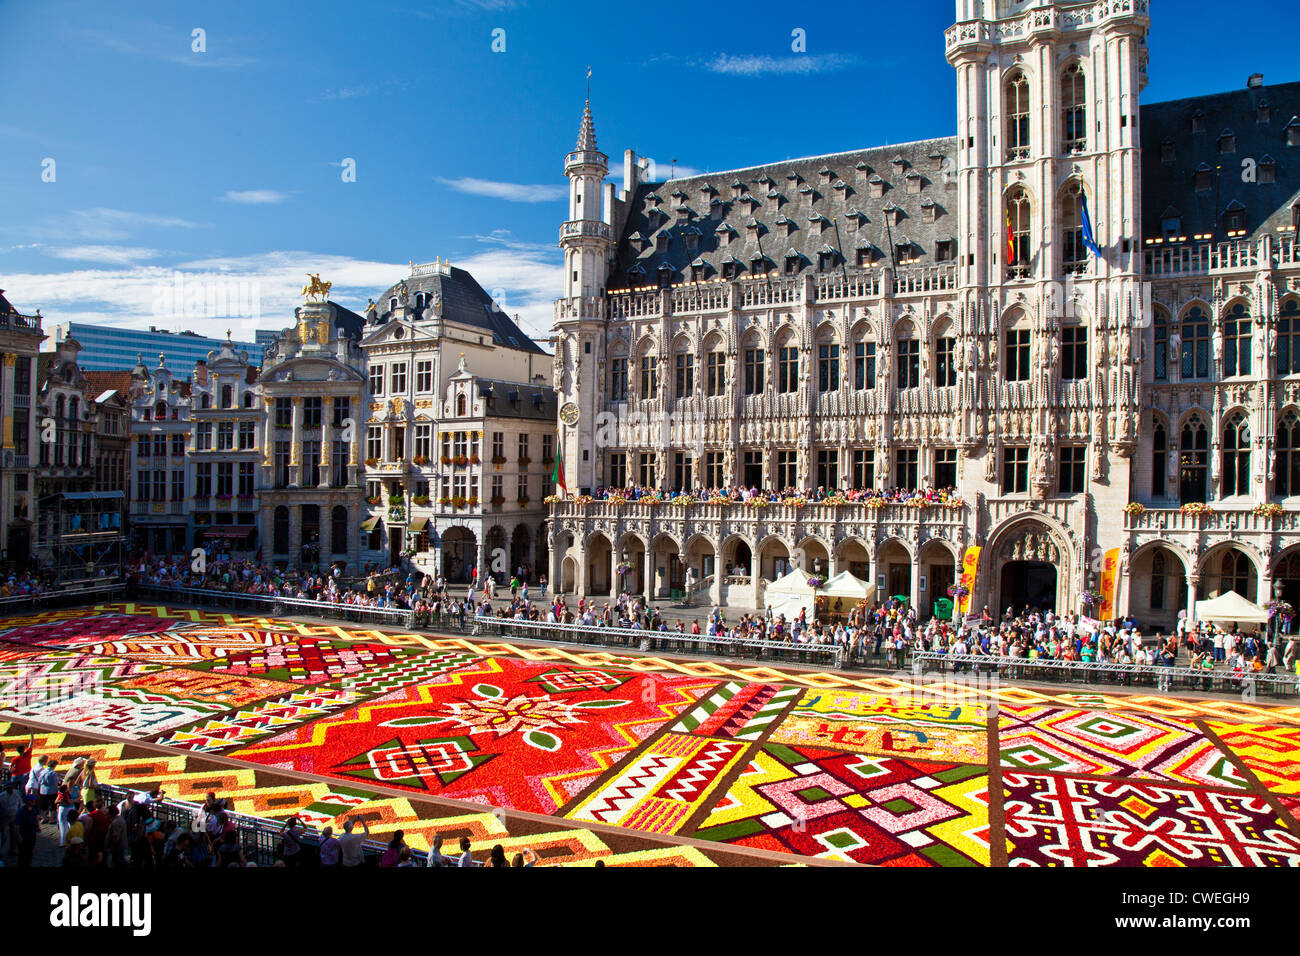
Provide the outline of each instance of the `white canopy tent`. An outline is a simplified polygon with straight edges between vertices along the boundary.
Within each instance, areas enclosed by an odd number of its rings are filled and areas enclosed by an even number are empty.
[[[817,595],[838,598],[842,598],[856,602],[864,600],[869,600],[875,595],[875,585],[861,580],[845,570],[826,581],[817,591]]]
[[[797,617],[801,610],[806,610],[810,619],[813,612],[813,589],[806,584],[810,576],[800,569],[796,568],[780,578],[767,584],[764,593],[764,605],[772,609],[774,617],[784,614],[787,620],[792,620]]]
[[[1262,624],[1268,622],[1268,612],[1234,591],[1227,591],[1214,598],[1196,602],[1196,619],[1202,621],[1246,623]]]

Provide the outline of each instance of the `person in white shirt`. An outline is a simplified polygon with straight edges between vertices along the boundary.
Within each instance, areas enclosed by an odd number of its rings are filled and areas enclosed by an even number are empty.
[[[468,837],[461,837],[459,846],[462,852],[456,865],[461,868],[476,867],[482,867],[484,864],[473,859],[471,852],[471,843]]]

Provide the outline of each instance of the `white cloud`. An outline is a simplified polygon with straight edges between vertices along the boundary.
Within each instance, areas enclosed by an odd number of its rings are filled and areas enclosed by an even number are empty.
[[[223,335],[230,328],[236,339],[252,340],[256,328],[279,329],[292,325],[308,271],[333,283],[330,298],[361,313],[368,298],[378,296],[408,274],[408,265],[302,251],[275,251],[263,254],[190,260],[172,267],[123,262],[120,268],[91,268],[49,273],[7,274],[5,284],[12,299],[23,302],[28,312],[40,307],[48,324],[68,320],[142,328],[152,325],[175,330],[189,329],[202,334]],[[552,302],[562,288],[562,265],[559,251],[547,245],[518,242],[501,230],[489,237],[472,237],[478,248],[453,262],[455,266],[468,270],[511,316],[518,314],[522,329],[534,337],[545,337],[552,324]],[[231,301],[256,302],[258,316],[184,315],[183,299],[195,288],[228,296]],[[181,282],[181,302],[171,311],[178,274]]]
[[[702,174],[704,170],[680,163],[674,164],[671,160],[663,161],[647,158],[650,165],[647,171],[647,177],[645,181],[652,182],[666,181],[671,178],[686,178]]]
[[[536,203],[562,200],[567,196],[568,186],[560,184],[522,184],[499,182],[468,177],[456,179],[437,177],[437,181],[458,192],[515,202]]]
[[[805,75],[838,71],[856,66],[862,61],[855,55],[829,53],[813,55],[799,54],[779,57],[764,55],[730,55],[723,53],[712,59],[701,63],[704,68],[713,72],[736,76],[757,77],[772,75]]]
[[[80,34],[93,43],[121,53],[188,67],[240,69],[257,63],[256,58],[219,51],[219,46],[214,43],[211,51],[195,52],[192,48],[192,37],[188,29],[182,32],[150,22],[141,22],[128,25],[124,23],[114,30],[82,29]],[[143,38],[145,43],[138,43],[125,39],[127,35]],[[226,38],[226,50],[231,48],[230,38]]]
[[[269,189],[252,189],[254,190],[228,191],[222,197],[223,201],[244,204],[274,204],[282,202],[289,198],[289,194],[281,191]]]
[[[174,229],[202,229],[205,224],[170,216],[163,216],[102,207],[95,207],[47,217],[39,222],[24,229],[24,235],[48,241],[68,241],[88,240],[95,242],[116,242],[129,238],[135,230],[147,228]],[[4,231],[14,232],[16,228],[9,226]]]
[[[69,260],[117,265],[127,265],[141,260],[156,258],[158,254],[155,250],[146,248],[108,245],[82,245],[49,249],[48,254],[56,258]]]

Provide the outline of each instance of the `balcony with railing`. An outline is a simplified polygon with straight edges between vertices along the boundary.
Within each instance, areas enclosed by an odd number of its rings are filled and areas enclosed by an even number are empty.
[[[12,330],[40,334],[42,330],[42,317],[38,311],[35,315],[25,315],[16,311],[0,312],[0,330]]]
[[[1125,513],[1125,531],[1134,533],[1186,535],[1195,535],[1205,532],[1229,535],[1259,535],[1300,532],[1300,510],[1286,508],[1277,504],[1242,506],[1227,506],[1215,503],[1204,505],[1195,504],[1173,508],[1133,506]]]
[[[1286,265],[1297,263],[1293,236],[1278,240],[1272,237],[1263,237],[1259,240],[1239,239],[1217,242],[1177,242],[1169,244],[1159,241],[1148,244],[1144,250],[1144,273],[1150,278],[1172,275],[1203,274],[1231,271],[1252,270],[1267,262]]]
[[[690,534],[696,528],[717,527],[719,540],[736,532],[756,540],[769,533],[779,533],[797,541],[808,535],[831,535],[827,540],[839,541],[846,537],[873,538],[880,527],[925,527],[931,535],[956,541],[964,538],[967,515],[966,503],[919,505],[881,500],[844,502],[784,502],[759,504],[721,499],[689,501],[594,499],[582,497],[549,501],[552,519],[597,522],[610,529],[625,523],[650,521],[650,527]]]

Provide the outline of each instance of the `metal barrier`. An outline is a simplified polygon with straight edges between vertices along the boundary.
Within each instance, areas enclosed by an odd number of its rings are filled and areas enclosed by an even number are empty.
[[[39,593],[18,595],[0,598],[0,615],[9,614],[25,609],[34,609],[38,607],[61,606],[86,603],[93,600],[111,599],[125,594],[125,583],[118,581],[107,581],[102,583],[69,586],[53,590],[46,590]]]
[[[1237,694],[1268,694],[1276,696],[1300,694],[1300,677],[1294,674],[1249,671],[1238,673],[1226,668],[1176,667],[1161,665],[1071,661],[1051,659],[978,655],[957,655],[933,652],[918,652],[913,655],[913,673],[922,674],[932,668],[941,673],[997,674],[1008,679],[1063,683],[1106,684],[1124,686],[1151,687],[1160,692],[1183,690]]]
[[[236,824],[240,845],[246,860],[259,866],[273,866],[282,856],[282,841],[287,826],[283,823],[226,810],[226,815]],[[151,810],[159,820],[180,826],[186,832],[196,832],[196,822],[203,808],[199,804],[169,798],[151,801]],[[96,788],[105,805],[133,801],[137,794],[147,792],[117,785],[101,784]],[[296,830],[304,849],[311,848],[318,853],[321,837],[321,832],[304,824]],[[378,841],[363,841],[364,865],[376,865],[388,844]],[[0,768],[0,787],[8,785],[11,777],[7,760]],[[411,849],[411,855],[422,867],[427,861],[427,851]],[[308,858],[318,863],[318,856],[308,853]]]
[[[792,642],[750,639],[731,639],[668,631],[651,631],[638,628],[589,626],[481,616],[476,619],[475,636],[511,637],[524,640],[598,645],[606,647],[636,648],[642,651],[672,651],[728,657],[752,657],[757,660],[766,657],[774,661],[820,664],[843,668],[849,664],[847,653],[837,644],[805,644]]]
[[[231,610],[250,610],[277,616],[295,613],[306,615],[331,617],[351,622],[381,624],[408,628],[412,626],[414,613],[411,609],[367,606],[267,595],[261,595],[215,589],[204,589],[141,583],[137,589],[138,595]]]

